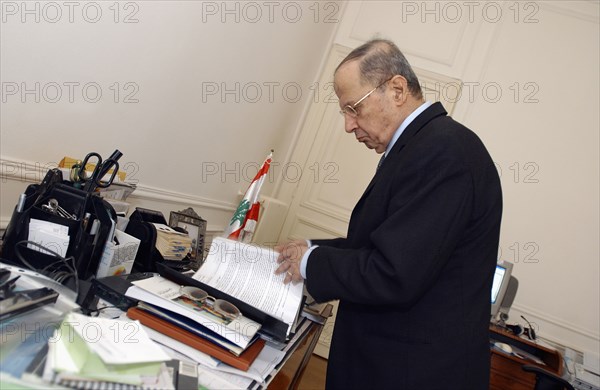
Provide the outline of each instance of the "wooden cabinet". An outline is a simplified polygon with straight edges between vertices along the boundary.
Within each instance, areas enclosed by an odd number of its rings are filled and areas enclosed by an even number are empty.
[[[530,390],[534,388],[535,380],[535,375],[522,370],[522,365],[535,365],[561,376],[563,368],[562,357],[558,351],[552,350],[537,344],[536,342],[518,337],[502,328],[492,325],[490,327],[490,343],[491,363],[490,390]],[[492,346],[496,342],[504,343],[511,346],[513,350],[512,355]]]

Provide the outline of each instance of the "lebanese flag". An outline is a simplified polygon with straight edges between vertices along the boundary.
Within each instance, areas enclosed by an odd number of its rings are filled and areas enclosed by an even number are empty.
[[[260,205],[258,201],[260,190],[269,170],[272,159],[273,149],[252,181],[243,198],[233,216],[229,224],[226,235],[230,239],[245,242],[250,242],[256,227],[259,215]]]

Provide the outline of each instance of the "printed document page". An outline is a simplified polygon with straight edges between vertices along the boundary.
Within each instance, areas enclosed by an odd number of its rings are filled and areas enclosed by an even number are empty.
[[[289,325],[288,331],[293,324],[300,309],[303,293],[303,283],[285,285],[283,281],[286,274],[275,275],[274,272],[278,265],[276,261],[278,253],[272,249],[217,237],[212,242],[209,253],[205,262],[196,273],[193,278],[205,283],[281,320]]]

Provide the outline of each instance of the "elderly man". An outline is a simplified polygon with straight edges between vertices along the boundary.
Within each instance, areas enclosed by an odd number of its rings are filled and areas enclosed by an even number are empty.
[[[493,161],[479,138],[471,131],[449,117],[441,104],[425,102],[416,75],[396,45],[387,40],[372,40],[354,50],[341,63],[334,73],[334,86],[345,121],[345,131],[382,156],[376,173],[352,212],[346,238],[288,242],[279,246],[280,255],[278,273],[287,272],[285,282],[305,280],[308,291],[317,301],[340,300],[330,352],[327,374],[327,388],[332,389],[488,389],[490,357],[488,335],[490,308],[490,292],[497,255],[502,208],[500,181]]]

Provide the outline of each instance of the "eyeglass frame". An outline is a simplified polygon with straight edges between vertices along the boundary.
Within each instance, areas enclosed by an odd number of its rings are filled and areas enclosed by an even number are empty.
[[[370,91],[355,103],[352,105],[347,104],[338,112],[343,116],[348,115],[354,118],[356,118],[360,115],[356,109],[360,104],[379,88],[391,80],[395,76],[392,76],[381,83]]]
[[[241,312],[237,306],[227,300],[214,298],[210,295],[204,290],[200,288],[192,286],[180,286],[179,292],[181,296],[204,305],[206,301],[212,302],[211,305],[212,309],[229,320],[234,320],[241,316]],[[221,307],[221,304],[225,304],[230,306],[235,309],[235,313],[229,312]],[[201,293],[205,296],[199,299],[193,296],[189,290],[197,291]]]

